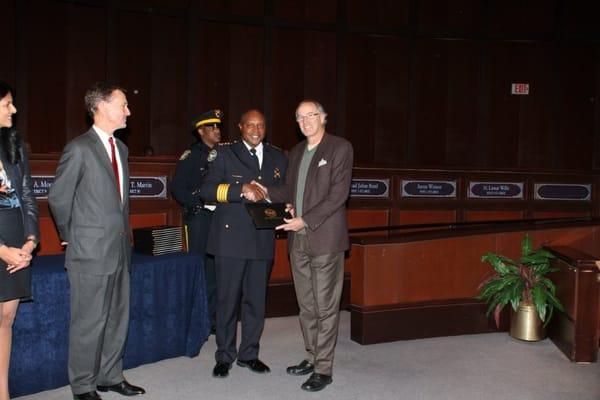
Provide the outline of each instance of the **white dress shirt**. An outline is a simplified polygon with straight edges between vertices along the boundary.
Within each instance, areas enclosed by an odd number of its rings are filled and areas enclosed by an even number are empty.
[[[260,144],[255,147],[256,153],[257,159],[258,157],[259,167],[262,168],[263,154],[263,143],[261,142]],[[253,148],[252,147],[242,140],[242,141],[250,153],[253,154],[249,151]]]

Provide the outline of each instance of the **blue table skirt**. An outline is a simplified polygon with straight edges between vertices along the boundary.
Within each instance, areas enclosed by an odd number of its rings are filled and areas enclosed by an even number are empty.
[[[124,368],[130,368],[164,359],[185,355],[191,357],[196,356],[209,334],[210,326],[205,289],[203,261],[200,255],[177,253],[163,256],[153,256],[134,254],[132,260],[130,326],[124,357]],[[68,384],[67,363],[68,355],[69,299],[69,284],[64,265],[64,255],[36,257],[32,264],[32,280],[33,300],[20,304],[13,330],[13,342],[9,381],[11,396],[15,397],[63,386]]]

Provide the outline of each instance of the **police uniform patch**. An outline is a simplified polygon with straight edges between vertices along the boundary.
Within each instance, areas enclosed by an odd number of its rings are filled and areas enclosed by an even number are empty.
[[[179,160],[182,161],[188,158],[188,157],[191,153],[192,152],[188,149],[189,150],[185,150],[180,157]]]
[[[210,162],[214,161],[217,157],[217,151],[214,149],[212,149],[208,154],[207,161]]]

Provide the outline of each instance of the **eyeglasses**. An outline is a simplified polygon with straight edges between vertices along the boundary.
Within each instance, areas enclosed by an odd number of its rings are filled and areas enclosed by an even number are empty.
[[[296,121],[299,123],[305,120],[306,119],[313,119],[320,115],[320,113],[316,112],[312,112],[303,116],[297,115],[296,117]]]

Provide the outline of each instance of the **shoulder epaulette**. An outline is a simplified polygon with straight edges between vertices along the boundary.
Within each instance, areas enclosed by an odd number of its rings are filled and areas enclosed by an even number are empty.
[[[179,160],[182,161],[188,158],[188,157],[191,153],[191,150],[187,149],[189,150],[185,150],[180,157]]]
[[[271,147],[281,152],[283,152],[283,150],[281,148],[270,143],[264,143],[267,145],[270,147]]]

